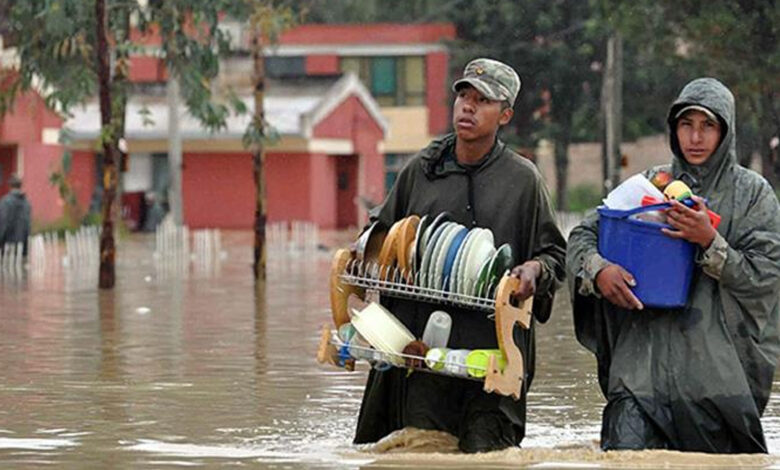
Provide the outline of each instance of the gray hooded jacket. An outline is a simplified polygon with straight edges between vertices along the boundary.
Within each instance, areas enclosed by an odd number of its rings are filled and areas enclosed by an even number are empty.
[[[771,186],[759,175],[736,164],[734,99],[730,91],[716,79],[704,78],[688,83],[670,109],[668,120],[673,163],[662,168],[689,184],[694,193],[707,199],[709,207],[722,217],[716,238],[708,249],[700,251],[686,306],[682,309],[625,311],[600,298],[593,287],[596,274],[607,262],[597,253],[598,215],[592,212],[570,235],[567,261],[577,339],[597,357],[600,386],[608,402],[604,414],[602,441],[603,448],[631,448],[662,447],[692,451],[742,453],[767,451],[760,418],[769,399],[780,343],[778,332],[780,288],[780,208]],[[676,135],[676,115],[683,106],[697,104],[714,112],[721,122],[722,140],[714,154],[703,165],[693,166],[684,160]],[[650,429],[659,440],[637,430]],[[632,416],[641,416],[649,424],[639,423]],[[647,177],[660,169],[648,170]]]

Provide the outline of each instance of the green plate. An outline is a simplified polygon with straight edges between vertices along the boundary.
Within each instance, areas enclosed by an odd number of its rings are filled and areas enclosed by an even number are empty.
[[[492,257],[485,259],[479,269],[476,284],[472,293],[473,296],[480,297],[482,296],[482,292],[485,286],[487,280],[489,269],[492,259]]]
[[[505,272],[513,267],[512,252],[511,246],[505,243],[499,247],[491,258],[483,279],[483,274],[481,271],[478,286],[479,295],[486,298],[490,298],[496,288],[498,283]]]

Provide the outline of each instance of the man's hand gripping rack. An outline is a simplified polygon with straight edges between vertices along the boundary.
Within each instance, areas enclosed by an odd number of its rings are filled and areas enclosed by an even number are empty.
[[[531,297],[517,308],[509,302],[512,295],[519,287],[519,279],[507,275],[503,276],[496,287],[494,299],[478,297],[419,287],[403,281],[411,278],[403,275],[392,276],[383,269],[358,269],[348,249],[340,249],[335,253],[330,274],[330,299],[333,322],[337,328],[350,321],[348,310],[348,299],[352,294],[364,300],[368,291],[376,291],[384,295],[416,299],[494,312],[498,345],[507,360],[502,372],[498,367],[495,356],[490,357],[484,380],[484,390],[520,399],[524,372],[523,356],[513,339],[513,329],[516,324],[527,330],[530,326],[532,301]],[[320,363],[327,363],[353,370],[354,360],[339,363],[337,346],[331,341],[333,334],[330,326],[326,324],[323,328],[317,358]],[[436,371],[424,369],[430,373]]]

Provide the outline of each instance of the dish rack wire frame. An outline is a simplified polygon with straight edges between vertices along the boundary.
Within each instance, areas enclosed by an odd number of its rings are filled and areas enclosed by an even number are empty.
[[[512,397],[516,400],[520,399],[525,371],[522,353],[513,340],[513,331],[515,324],[527,330],[531,323],[532,297],[516,307],[509,300],[520,287],[520,280],[507,274],[502,277],[495,288],[486,288],[493,294],[493,298],[487,298],[458,294],[430,288],[423,288],[412,285],[412,277],[380,266],[370,266],[373,271],[365,269],[355,271],[356,264],[349,250],[340,248],[334,255],[330,275],[330,298],[332,318],[336,329],[350,321],[348,310],[348,298],[353,295],[365,301],[367,293],[374,291],[391,296],[403,297],[488,311],[493,310],[498,345],[506,360],[506,366],[500,371],[495,356],[490,357],[482,388],[487,392]],[[339,349],[333,339],[332,325],[324,324],[316,359],[321,363],[326,363],[352,370],[355,362],[339,360]],[[423,370],[434,373],[441,372],[428,369]]]
[[[487,367],[468,365],[444,359],[435,360],[443,368],[434,370],[426,367],[410,366],[407,360],[418,361],[422,363],[426,363],[426,357],[412,354],[385,352],[369,347],[354,345],[349,345],[340,338],[335,330],[328,330],[329,336],[329,343],[339,351],[346,346],[350,350],[356,350],[371,358],[361,358],[382,371],[381,365],[385,364],[389,367],[396,366],[427,372],[475,381],[483,381],[481,377],[468,374],[468,370],[476,370],[486,373]],[[338,365],[350,371],[354,370],[354,366],[357,359],[351,356],[346,358],[341,354],[338,354]],[[453,372],[453,369],[461,370],[461,373]]]

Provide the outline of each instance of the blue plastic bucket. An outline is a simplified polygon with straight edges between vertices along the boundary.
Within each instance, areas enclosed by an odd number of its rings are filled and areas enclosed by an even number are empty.
[[[661,228],[672,228],[664,224],[629,218],[639,213],[668,208],[670,203],[662,203],[626,210],[614,210],[599,206],[598,211],[600,216],[598,250],[604,258],[623,267],[633,275],[637,284],[632,290],[645,306],[667,308],[681,307],[685,305],[694,268],[695,246],[686,240],[672,238],[661,232]]]

